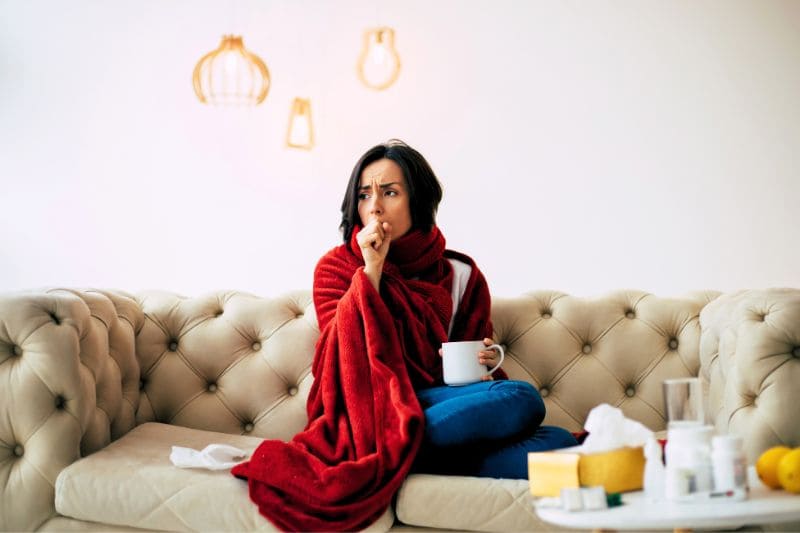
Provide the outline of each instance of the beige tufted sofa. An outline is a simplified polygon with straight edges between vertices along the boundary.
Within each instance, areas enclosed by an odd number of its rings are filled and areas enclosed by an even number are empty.
[[[318,330],[309,291],[300,291],[269,299],[238,292],[219,292],[192,299],[161,291],[132,295],[116,291],[52,289],[0,294],[0,530],[145,529],[170,530],[272,530],[248,498],[245,483],[224,472],[174,468],[168,458],[172,444],[199,449],[210,443],[228,443],[250,451],[264,438],[288,439],[306,425],[305,402],[313,377],[309,371]],[[548,409],[546,422],[579,431],[588,412],[599,403],[611,403],[656,431],[664,428],[661,381],[669,377],[701,375],[707,386],[709,411],[718,429],[743,435],[750,461],[765,447],[778,443],[800,446],[797,407],[800,397],[800,289],[772,289],[724,294],[705,292],[668,300],[638,291],[619,291],[600,298],[583,299],[548,290],[493,302],[494,338],[508,349],[505,367],[511,378],[529,380],[539,388]],[[405,481],[393,506],[371,529],[380,530],[418,527],[489,531],[545,530],[531,510],[526,481],[414,474]]]

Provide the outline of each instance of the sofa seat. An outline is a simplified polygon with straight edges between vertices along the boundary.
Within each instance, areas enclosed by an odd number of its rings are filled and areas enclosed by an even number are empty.
[[[229,444],[250,453],[261,443],[261,438],[205,431],[160,423],[144,423],[103,449],[74,463],[62,471],[56,480],[55,497],[56,511],[63,516],[85,521],[154,530],[179,531],[193,530],[218,531],[278,531],[271,523],[261,516],[249,497],[246,483],[232,476],[227,470],[215,471],[174,467],[169,458],[172,444],[199,450],[212,443]],[[395,516],[390,508],[370,529],[385,531],[391,528]]]
[[[173,445],[187,447],[199,450],[212,443],[229,444],[250,453],[260,444],[261,438],[200,430],[153,422],[140,425],[110,445],[74,463],[62,471],[56,481],[55,510],[64,517],[83,521],[124,527],[170,531],[202,530],[209,531],[278,531],[272,524],[261,516],[249,497],[246,483],[230,475],[229,471],[177,468],[168,458]],[[396,509],[401,523],[424,528],[469,529],[483,531],[538,531],[549,527],[538,520],[531,506],[527,480],[519,480],[413,474],[405,482],[397,496]],[[386,531],[393,527],[394,513],[391,508],[369,530]]]
[[[533,508],[527,480],[485,478],[461,476],[445,476],[425,474],[411,474],[398,492],[395,511],[400,522],[410,525],[426,527],[470,531],[542,531],[554,528],[539,520]]]
[[[230,444],[250,453],[261,443],[259,438],[211,432],[158,423],[145,423],[105,448],[74,463],[60,473],[56,481],[56,511],[62,515],[88,521],[150,529],[172,530],[199,529],[222,530],[274,530],[269,522],[263,518],[248,497],[246,484],[226,471],[176,468],[169,459],[172,445],[201,449],[212,443]]]

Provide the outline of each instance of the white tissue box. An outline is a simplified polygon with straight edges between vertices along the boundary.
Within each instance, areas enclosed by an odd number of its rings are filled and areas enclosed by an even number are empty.
[[[607,493],[623,492],[642,489],[643,485],[643,478],[645,462],[643,447],[624,447],[604,452],[582,453],[581,446],[548,452],[532,452],[528,454],[528,466],[530,491],[533,496],[559,496],[561,488],[575,488],[602,485]]]

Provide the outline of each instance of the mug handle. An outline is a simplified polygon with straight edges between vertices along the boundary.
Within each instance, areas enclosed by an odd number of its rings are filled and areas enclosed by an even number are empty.
[[[504,360],[505,356],[505,352],[503,347],[498,344],[493,344],[487,347],[487,349],[496,348],[500,351],[501,358],[497,365],[489,371],[487,375],[491,375],[495,371],[500,368]]]

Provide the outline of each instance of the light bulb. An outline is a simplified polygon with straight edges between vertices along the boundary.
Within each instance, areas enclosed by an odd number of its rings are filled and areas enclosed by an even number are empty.
[[[360,79],[367,87],[378,90],[386,89],[394,83],[398,77],[401,65],[399,56],[394,46],[394,30],[386,27],[365,30],[363,48],[359,58],[357,70]]]
[[[309,150],[313,147],[314,143],[313,125],[311,115],[311,109],[310,100],[296,97],[292,103],[286,140],[286,146],[294,148],[299,148]]]
[[[244,48],[241,36],[225,35],[217,49],[203,56],[196,65],[193,74],[193,84],[196,95],[201,102],[219,105],[256,105],[264,101],[270,88],[270,74],[264,62],[257,56]]]

